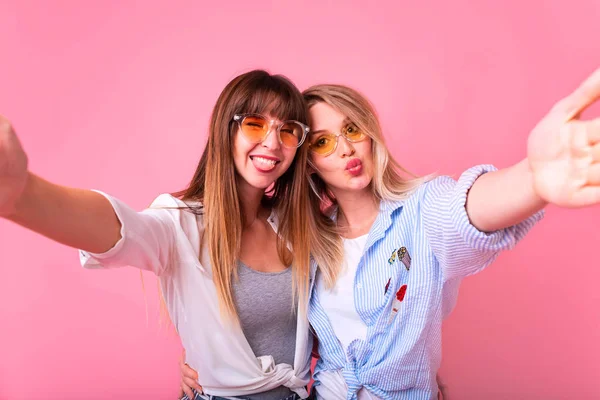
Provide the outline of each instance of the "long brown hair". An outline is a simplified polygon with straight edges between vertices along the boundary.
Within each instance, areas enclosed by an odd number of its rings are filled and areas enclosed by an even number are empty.
[[[203,215],[205,227],[205,242],[208,248],[222,316],[238,318],[232,292],[232,281],[237,275],[237,261],[240,249],[243,220],[237,186],[238,176],[235,169],[233,157],[233,136],[238,126],[233,120],[234,114],[253,113],[268,114],[281,120],[294,120],[307,123],[306,107],[301,93],[290,80],[281,75],[272,75],[262,70],[254,70],[234,78],[221,93],[212,112],[208,141],[193,177],[187,188],[173,195],[185,201],[199,201],[202,205],[191,211]],[[294,160],[289,168],[266,192],[262,200],[264,205],[275,209],[280,220],[277,246],[280,259],[286,265],[292,264],[294,296],[302,307],[306,307],[309,284],[309,228],[306,222],[309,208],[308,195],[309,188],[306,179],[306,152],[297,151]]]

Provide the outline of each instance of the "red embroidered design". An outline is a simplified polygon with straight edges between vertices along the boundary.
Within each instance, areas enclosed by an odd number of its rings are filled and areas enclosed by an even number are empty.
[[[405,296],[407,288],[407,285],[403,285],[398,291],[396,294],[396,297],[398,301],[402,302]]]

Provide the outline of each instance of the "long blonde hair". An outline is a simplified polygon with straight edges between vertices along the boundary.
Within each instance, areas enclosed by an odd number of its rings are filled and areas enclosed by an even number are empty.
[[[243,223],[240,203],[245,200],[240,198],[237,189],[237,176],[233,158],[233,136],[238,126],[233,120],[234,114],[250,113],[269,114],[281,120],[294,120],[307,123],[306,105],[300,92],[285,76],[271,75],[265,71],[255,70],[234,78],[221,93],[212,112],[208,141],[193,177],[187,188],[173,195],[185,201],[200,201],[201,207],[191,208],[192,212],[203,215],[205,226],[205,239],[207,244],[220,306],[221,315],[237,320],[237,313],[232,290],[232,283],[237,275],[237,260],[239,256]],[[265,194],[262,200],[264,205],[275,209],[279,217],[278,240],[277,247],[280,259],[286,265],[292,264],[294,296],[300,306],[306,307],[309,284],[309,229],[305,219],[310,215],[308,196],[309,189],[306,180],[306,152],[297,151],[294,160],[289,168]],[[288,250],[288,244],[293,251]]]
[[[371,184],[371,189],[374,197],[379,201],[392,201],[403,200],[409,197],[412,192],[433,176],[418,177],[405,169],[392,157],[385,143],[380,123],[374,108],[365,96],[356,90],[343,85],[329,84],[322,84],[313,86],[304,91],[303,94],[309,108],[320,102],[326,103],[350,119],[358,128],[372,139],[372,147],[374,167],[374,174]],[[325,183],[316,173],[312,173],[308,178],[311,189],[309,196],[312,209],[320,209],[322,215],[320,219],[326,219],[330,221],[328,228],[320,231],[320,242],[330,246],[331,255],[325,264],[319,266],[327,287],[332,287],[335,283],[340,269],[343,256],[342,242],[339,234],[324,209],[331,205],[336,205],[336,199]],[[402,173],[409,177],[403,177]]]

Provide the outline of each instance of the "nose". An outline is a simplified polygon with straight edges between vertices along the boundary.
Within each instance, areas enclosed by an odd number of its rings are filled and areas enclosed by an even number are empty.
[[[354,155],[355,151],[355,150],[351,142],[347,140],[347,138],[343,135],[341,135],[337,137],[338,143],[338,149],[337,149],[339,153],[341,158],[348,157]]]
[[[278,135],[277,128],[275,125],[271,125],[267,134],[263,141],[261,143],[262,146],[268,149],[273,150],[279,149],[281,144],[280,143]]]

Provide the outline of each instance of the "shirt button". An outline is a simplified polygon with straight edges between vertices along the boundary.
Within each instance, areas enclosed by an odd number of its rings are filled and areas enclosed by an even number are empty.
[[[356,286],[357,289],[362,289],[362,284],[360,283],[359,282]]]

